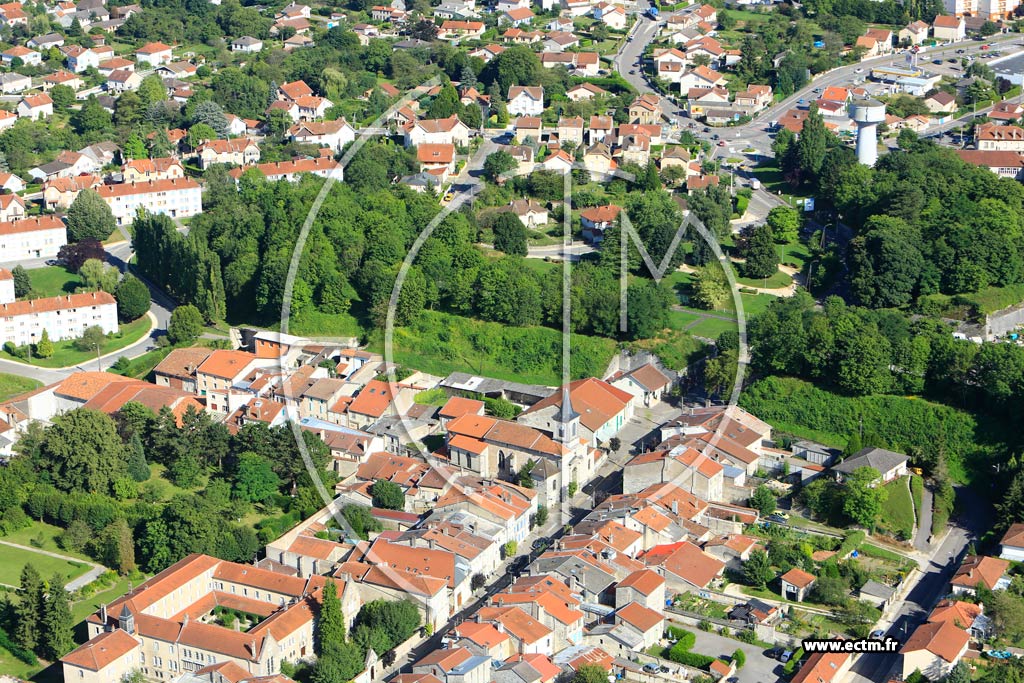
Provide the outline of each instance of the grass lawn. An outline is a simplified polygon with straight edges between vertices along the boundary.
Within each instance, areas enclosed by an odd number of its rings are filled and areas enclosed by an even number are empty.
[[[681,311],[671,310],[669,312],[669,318],[670,324],[673,329],[682,330],[688,325],[701,319],[701,316],[694,313]]]
[[[84,559],[88,559],[86,555],[77,552],[64,550],[57,545],[56,538],[63,532],[62,528],[40,521],[34,521],[30,526],[4,535],[0,539],[9,542],[27,546],[38,547],[43,550],[54,552]],[[33,540],[42,541],[39,546],[33,545]]]
[[[126,593],[133,582],[128,577],[120,577],[117,581],[108,588],[73,603],[72,608],[73,620],[77,623],[83,620],[91,614],[97,611],[103,604],[107,604],[120,597]],[[138,585],[141,581],[135,580],[134,585]]]
[[[109,372],[139,379],[145,379],[152,371],[174,348],[170,346],[158,348],[131,359],[127,368],[120,372],[111,367],[106,370]]]
[[[780,252],[780,262],[794,265],[802,270],[811,257],[810,250],[806,244],[799,242],[778,245]]]
[[[47,266],[42,268],[31,269],[27,271],[31,280],[32,290],[43,297],[50,297],[73,293],[79,287],[84,285],[84,281],[76,274],[60,266]]]
[[[788,274],[778,269],[773,275],[767,278],[748,278],[738,277],[737,282],[742,286],[763,288],[770,289],[780,289],[789,286],[792,282],[792,277]]]
[[[53,368],[58,368],[87,363],[97,357],[94,353],[76,349],[72,340],[53,342],[54,352],[50,358],[44,359],[33,358],[31,364],[42,367]],[[148,333],[150,328],[150,320],[148,316],[144,316],[130,323],[120,325],[117,333],[108,337],[102,346],[101,355],[109,354],[134,343],[138,341]],[[0,358],[24,362],[5,352],[0,351]]]
[[[801,187],[796,189],[785,180],[781,171],[778,167],[770,164],[763,164],[753,168],[753,174],[762,184],[767,191],[779,195],[792,206],[797,206],[796,199],[809,197],[810,193],[808,189]]]
[[[26,564],[32,563],[43,577],[49,577],[55,574],[60,574],[66,578],[74,578],[86,572],[88,568],[85,564],[76,564],[29,550],[25,550],[5,545],[0,545],[0,583],[15,586],[19,584],[21,571]]]
[[[707,318],[687,330],[690,334],[700,337],[715,339],[723,332],[736,329],[736,322],[714,318]]]
[[[0,373],[0,402],[14,396],[32,390],[42,385],[39,381],[17,375],[4,373]]]
[[[879,525],[896,535],[905,538],[911,538],[915,519],[912,500],[907,478],[903,477],[884,485],[889,497],[883,504]]]
[[[771,302],[778,298],[769,294],[755,294],[741,293],[741,300],[743,305],[744,313],[747,319],[757,315],[765,310]]]
[[[324,313],[313,310],[305,310],[300,316],[294,317],[289,321],[289,330],[290,334],[312,337],[360,337],[366,332],[357,319],[349,313],[333,314]]]
[[[560,269],[563,264],[544,260],[543,259],[527,258],[522,261],[528,269],[537,273],[540,275],[545,275],[553,270]]]

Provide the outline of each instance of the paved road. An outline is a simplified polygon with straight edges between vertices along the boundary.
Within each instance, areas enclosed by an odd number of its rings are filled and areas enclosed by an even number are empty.
[[[976,492],[966,488],[957,490],[959,508],[967,511],[970,516],[951,521],[950,529],[943,541],[932,553],[929,561],[921,567],[922,573],[916,584],[910,589],[906,598],[896,607],[885,634],[905,642],[909,635],[926,617],[934,605],[948,591],[948,582],[963,556],[967,545],[990,527],[991,508]],[[846,680],[852,683],[874,683],[887,680],[899,662],[899,654],[894,653],[864,655],[857,660]]]
[[[931,489],[925,486],[922,497],[922,505],[923,511],[920,517],[921,521],[917,535],[914,540],[914,545],[916,549],[927,552],[930,548],[929,540],[931,535],[933,495]]]

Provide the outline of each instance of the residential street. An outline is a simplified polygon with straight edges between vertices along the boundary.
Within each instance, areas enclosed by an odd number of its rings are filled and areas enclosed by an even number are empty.
[[[890,610],[891,617],[879,624],[879,628],[884,629],[887,635],[904,642],[918,625],[922,623],[931,609],[947,592],[948,582],[963,556],[967,545],[990,527],[990,508],[985,502],[980,500],[977,493],[965,487],[957,490],[959,508],[969,512],[969,517],[951,520],[949,532],[941,544],[934,550],[915,585],[911,587],[905,599]],[[856,661],[846,679],[850,683],[875,683],[888,680],[899,661],[899,654],[865,654]]]

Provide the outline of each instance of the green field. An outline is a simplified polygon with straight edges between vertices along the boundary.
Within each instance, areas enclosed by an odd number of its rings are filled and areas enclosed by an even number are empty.
[[[7,545],[0,544],[0,583],[12,586],[19,584],[21,572],[25,565],[31,563],[46,578],[59,574],[67,579],[76,577],[88,571],[88,566],[80,563],[76,564],[26,549],[12,547]]]
[[[792,283],[792,277],[788,274],[778,269],[773,275],[768,278],[751,278],[737,277],[737,281],[741,286],[771,289],[779,289],[787,287]]]
[[[0,401],[6,400],[13,396],[30,391],[42,385],[41,383],[35,380],[17,375],[4,373],[0,373]]]
[[[882,507],[882,511],[878,521],[879,528],[887,531],[898,538],[908,539],[912,536],[915,519],[914,508],[907,477],[903,477],[885,485],[888,496]]]
[[[84,286],[84,281],[75,273],[71,272],[60,266],[49,266],[27,270],[31,281],[32,290],[41,297],[50,297],[73,293],[79,287]]]
[[[87,351],[83,352],[75,348],[73,339],[53,343],[54,349],[53,355],[47,359],[32,358],[31,365],[49,368],[59,368],[88,363],[96,360],[96,354]],[[102,346],[100,354],[105,355],[116,351],[132,344],[143,338],[150,331],[151,323],[149,316],[144,316],[130,323],[120,325],[117,333],[108,337]],[[4,351],[0,351],[0,358],[21,362],[26,362],[21,359],[15,357]]]
[[[324,313],[313,310],[307,310],[289,320],[289,333],[309,337],[361,337],[365,332],[358,319],[349,313],[333,314]]]
[[[717,318],[707,318],[686,330],[691,334],[700,337],[708,338],[714,340],[723,332],[736,329],[736,324],[734,321],[724,320]]]
[[[40,521],[34,521],[27,527],[3,535],[0,540],[6,541],[20,545],[29,546],[47,551],[84,559],[88,559],[85,554],[77,552],[64,550],[57,545],[56,538],[63,532],[62,528]]]

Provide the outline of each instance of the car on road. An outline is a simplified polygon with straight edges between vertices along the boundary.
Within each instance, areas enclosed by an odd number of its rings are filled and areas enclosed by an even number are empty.
[[[545,548],[548,544],[548,540],[544,538],[533,540],[532,547],[535,550],[539,550]]]
[[[943,60],[939,59],[936,59],[931,62],[936,65],[940,65],[943,64]]]
[[[725,147],[727,143],[726,142],[725,140],[721,140],[718,142],[718,146],[721,147]]]
[[[861,67],[859,67],[855,69],[855,73],[860,74],[864,72],[864,69]]]
[[[768,521],[777,524],[786,524],[788,516],[784,517],[780,514],[771,514],[765,519]]]
[[[967,50],[963,49],[958,49],[956,52],[956,54],[965,54]]]
[[[959,61],[958,59],[954,57],[955,58],[948,58],[946,61],[949,63],[958,63]]]
[[[781,647],[773,647],[765,651],[764,655],[772,659],[777,659],[785,649]]]
[[[636,70],[635,69],[631,69],[629,72],[630,75],[632,75],[636,74]]]
[[[658,673],[660,671],[658,664],[648,663],[643,665],[643,671],[647,673]]]

